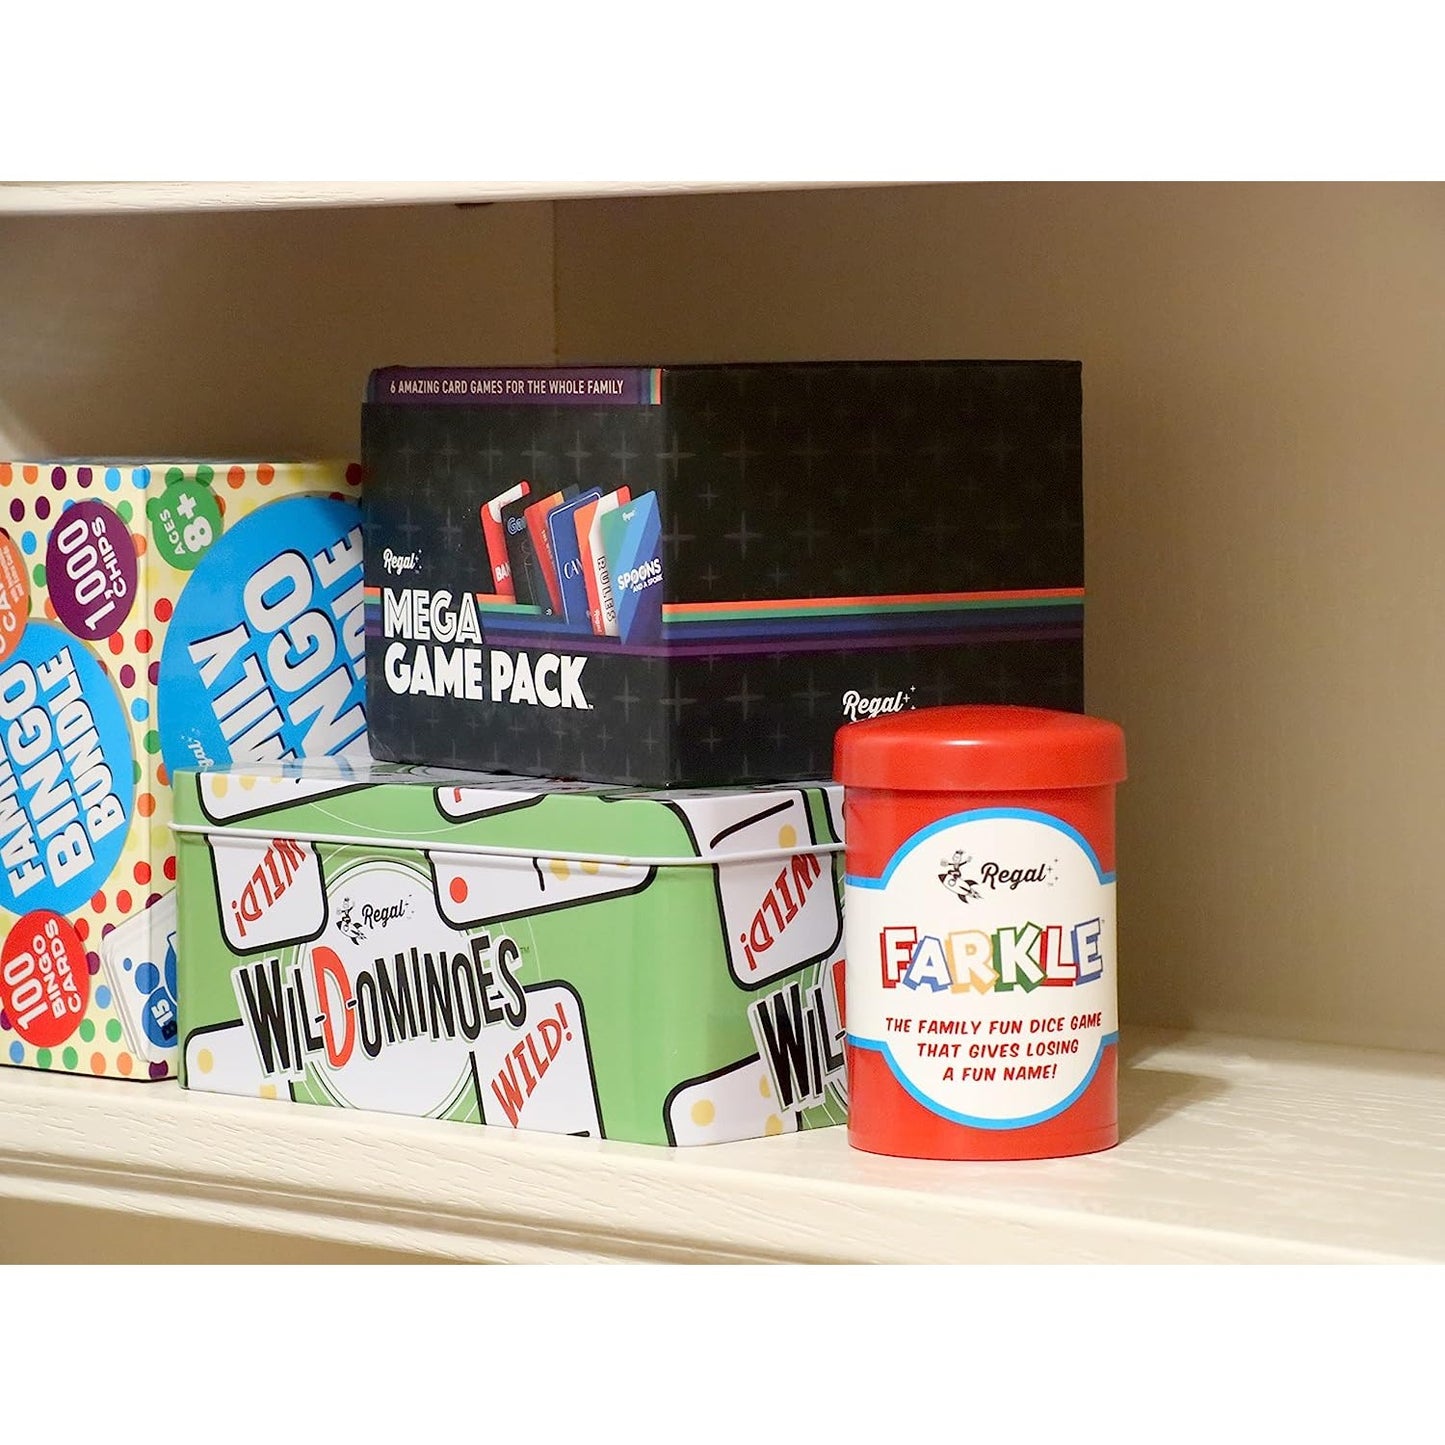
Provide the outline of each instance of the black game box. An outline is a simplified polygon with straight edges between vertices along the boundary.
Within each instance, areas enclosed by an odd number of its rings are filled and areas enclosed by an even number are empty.
[[[372,753],[389,760],[648,786],[725,786],[828,776],[835,730],[848,720],[928,705],[991,700],[1082,711],[1083,576],[1080,365],[1071,361],[935,361],[528,369],[380,369],[371,375],[363,417],[368,716]]]

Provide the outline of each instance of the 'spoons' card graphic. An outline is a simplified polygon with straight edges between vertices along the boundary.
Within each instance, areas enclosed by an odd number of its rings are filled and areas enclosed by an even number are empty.
[[[151,906],[135,914],[106,934],[100,945],[101,962],[131,1052],[152,1062],[170,1059],[177,1040],[177,911],[175,890],[162,894]]]
[[[336,780],[313,777],[278,777],[248,776],[244,783],[223,773],[205,773],[197,775],[199,801],[206,816],[213,822],[238,821],[263,812],[348,791],[363,784],[364,778],[360,772],[350,777],[342,766]]]
[[[649,866],[528,857],[484,856],[431,849],[427,855],[433,871],[437,904],[444,918],[455,927],[469,927],[569,907],[606,897],[636,894],[648,885],[656,870]]]
[[[757,1054],[714,1074],[680,1084],[669,1095],[664,1106],[665,1124],[669,1143],[679,1146],[729,1142],[797,1131],[797,1113],[779,1104],[769,1067]]]
[[[828,958],[842,938],[842,914],[829,857],[817,855],[805,799],[801,793],[781,790],[770,795],[747,794],[690,800],[675,798],[670,805],[683,814],[700,853],[713,853],[727,864],[714,869],[730,971],[740,985],[751,990],[794,970]],[[772,858],[726,861],[729,854],[772,853]]]
[[[522,1028],[498,1027],[484,1029],[472,1050],[476,1069],[475,1084],[485,1123],[552,1133],[600,1137],[604,1136],[581,1002],[573,989],[563,983],[533,985],[526,989],[526,1021]]]
[[[578,510],[602,497],[601,489],[593,488],[555,507],[546,517],[546,529],[551,558],[561,598],[560,613],[570,629],[590,630],[588,596],[575,520]]]
[[[656,492],[649,492],[628,504],[616,508],[601,517],[600,528],[615,605],[618,634],[624,643],[648,643],[662,640],[663,572],[661,557],[661,520]]]
[[[327,896],[319,857],[311,843],[280,837],[269,840],[220,835],[208,837],[221,924],[227,944],[237,955],[311,940],[320,935],[327,922]]]
[[[235,1095],[268,1098],[291,1098],[290,1086],[286,1080],[266,1076],[255,1046],[243,1022],[236,1022],[194,1030],[185,1041],[185,1074],[188,1087]]]
[[[529,482],[524,479],[482,505],[480,509],[480,519],[493,590],[498,599],[512,600],[514,595],[509,556],[502,518],[502,510],[509,504],[528,497],[530,490]]]
[[[623,486],[580,508],[574,520],[588,601],[589,623],[594,634],[616,636],[618,632],[616,609],[601,531],[601,520],[607,513],[631,500],[630,488]]]
[[[534,503],[526,509],[524,515],[533,552],[538,561],[544,592],[535,599],[546,615],[559,616],[562,609],[561,593],[549,535],[546,524],[551,513],[577,496],[578,488],[573,484]]]

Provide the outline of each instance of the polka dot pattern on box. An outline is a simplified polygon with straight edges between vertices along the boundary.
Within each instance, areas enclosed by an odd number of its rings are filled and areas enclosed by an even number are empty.
[[[117,860],[70,906],[56,909],[58,941],[45,937],[42,921],[51,916],[23,893],[0,899],[0,944],[14,938],[16,989],[0,988],[0,1064],[130,1079],[163,1079],[175,1073],[175,854],[167,826],[171,815],[157,698],[165,633],[197,559],[180,551],[189,543],[212,543],[259,508],[299,494],[358,501],[361,469],[353,464],[43,464],[0,462],[0,539],[0,604],[0,669],[44,638],[63,663],[101,674],[83,691],[87,704],[114,714],[113,747],[102,752],[116,802],[126,814],[108,837],[124,839]],[[165,496],[178,499],[173,520],[155,506]],[[83,998],[83,1009],[70,1021],[54,1014]],[[47,954],[39,966],[27,966],[38,942]],[[94,699],[106,686],[114,691],[114,706]],[[7,605],[17,630],[13,637],[4,630]],[[63,1040],[47,1043],[50,1032],[69,1026]]]

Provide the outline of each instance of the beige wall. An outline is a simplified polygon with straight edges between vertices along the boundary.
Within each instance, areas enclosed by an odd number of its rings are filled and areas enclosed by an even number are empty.
[[[1120,795],[1122,997],[1124,1018],[1384,1045],[1444,1048],[1445,780],[1439,713],[1445,697],[1445,271],[1445,186],[977,186],[898,191],[569,203],[557,206],[558,339],[562,358],[656,361],[872,357],[1078,357],[1084,362],[1089,707],[1126,725],[1133,776]]]
[[[1435,712],[1445,697],[1445,632],[1434,622],[1445,575],[1434,550],[1445,529],[1445,186],[988,186],[316,212],[0,219],[0,452],[353,453],[365,374],[385,362],[668,360],[881,356],[1069,356],[1085,362],[1089,705],[1126,725],[1133,775],[1121,794],[1121,938],[1124,1018],[1387,1045],[1445,1048],[1445,990],[1437,960],[1445,910],[1436,876],[1445,830]]]
[[[551,207],[547,203],[332,211],[0,218],[0,454],[354,456],[359,444],[359,406],[369,369],[390,363],[547,361],[553,348]]]

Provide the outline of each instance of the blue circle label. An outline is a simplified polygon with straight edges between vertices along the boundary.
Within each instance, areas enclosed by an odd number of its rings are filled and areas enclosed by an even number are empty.
[[[308,494],[266,503],[216,540],[179,595],[162,650],[158,699],[158,730],[167,771],[359,751],[365,749],[365,615],[360,521],[356,504]]]
[[[15,650],[0,669],[0,907],[20,915],[41,908],[67,915],[87,900],[107,881],[123,850],[134,803],[134,758],[129,727],[114,685],[86,646],[51,623],[32,620]]]

